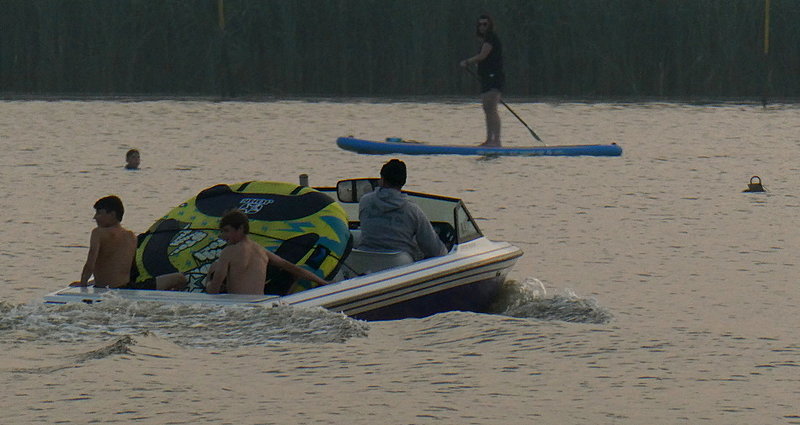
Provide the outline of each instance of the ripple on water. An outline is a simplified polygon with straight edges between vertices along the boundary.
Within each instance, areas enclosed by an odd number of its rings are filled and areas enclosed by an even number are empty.
[[[42,343],[82,342],[147,333],[152,333],[180,345],[192,347],[227,348],[268,344],[282,341],[316,343],[343,342],[353,337],[365,337],[369,328],[367,323],[320,308],[309,309],[284,306],[280,307],[184,305],[112,299],[93,305],[80,303],[61,305],[30,303],[15,306],[7,303],[0,303],[0,342],[15,342],[34,341]]]
[[[601,324],[610,322],[613,316],[608,310],[598,305],[594,299],[581,298],[567,289],[563,295],[558,294],[548,297],[543,283],[536,278],[529,278],[519,282],[511,280],[506,282],[498,298],[492,307],[492,312],[512,317],[571,322],[578,323],[590,323]]]

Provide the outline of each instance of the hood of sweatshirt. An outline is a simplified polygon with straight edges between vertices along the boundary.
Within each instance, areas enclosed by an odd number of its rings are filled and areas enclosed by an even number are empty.
[[[376,190],[371,207],[372,207],[382,212],[386,212],[398,209],[404,206],[408,201],[405,195],[398,190],[381,187]]]

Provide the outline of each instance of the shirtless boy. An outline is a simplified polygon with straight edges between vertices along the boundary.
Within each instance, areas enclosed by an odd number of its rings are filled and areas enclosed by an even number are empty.
[[[224,281],[227,282],[227,293],[264,295],[264,290],[267,266],[270,263],[289,272],[295,277],[312,281],[320,285],[329,283],[314,274],[284,259],[261,246],[249,238],[249,221],[246,215],[240,211],[236,210],[224,214],[220,222],[220,237],[228,243],[222,251],[219,258],[210,268],[206,291],[211,294],[219,293]]]
[[[136,237],[134,233],[122,227],[121,222],[124,212],[122,201],[116,196],[111,195],[100,199],[93,205],[96,211],[94,218],[98,226],[91,231],[89,251],[86,262],[81,273],[80,281],[74,282],[70,286],[87,286],[90,277],[94,275],[94,285],[98,287],[106,287],[115,288],[127,285],[130,280],[130,272],[137,245]]]
[[[137,239],[134,233],[122,227],[121,222],[124,212],[124,206],[119,197],[112,195],[99,199],[94,205],[96,212],[94,216],[97,227],[91,231],[89,252],[82,272],[80,281],[73,282],[70,286],[87,286],[90,278],[94,275],[94,287],[101,287],[135,289],[157,289],[161,290],[178,289],[184,286],[187,282],[184,276],[179,273],[162,275],[143,283],[131,283],[130,274],[137,246]]]

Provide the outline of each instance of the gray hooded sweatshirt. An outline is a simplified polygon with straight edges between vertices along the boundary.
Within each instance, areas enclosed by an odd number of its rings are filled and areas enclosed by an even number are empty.
[[[446,247],[438,237],[424,212],[415,204],[409,201],[406,196],[398,190],[384,187],[379,187],[374,191],[363,196],[359,205],[359,215],[361,234],[361,241],[356,248],[365,250],[378,251],[404,251],[410,254],[416,260],[431,257],[440,256],[446,254]]]

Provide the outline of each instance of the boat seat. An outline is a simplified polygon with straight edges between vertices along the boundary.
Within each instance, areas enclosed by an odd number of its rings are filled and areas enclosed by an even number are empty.
[[[456,236],[452,224],[445,222],[431,222],[433,228],[439,238],[445,245],[448,252],[450,251],[455,243]],[[353,238],[353,246],[358,246],[360,243],[362,235],[360,229],[350,229],[350,232]]]
[[[410,254],[401,251],[385,252],[369,251],[353,248],[340,269],[345,279],[379,271],[394,267],[413,263],[414,261]]]
[[[361,241],[361,230],[359,229],[350,229],[350,232],[352,236],[353,240],[353,245],[354,247],[359,245]]]

